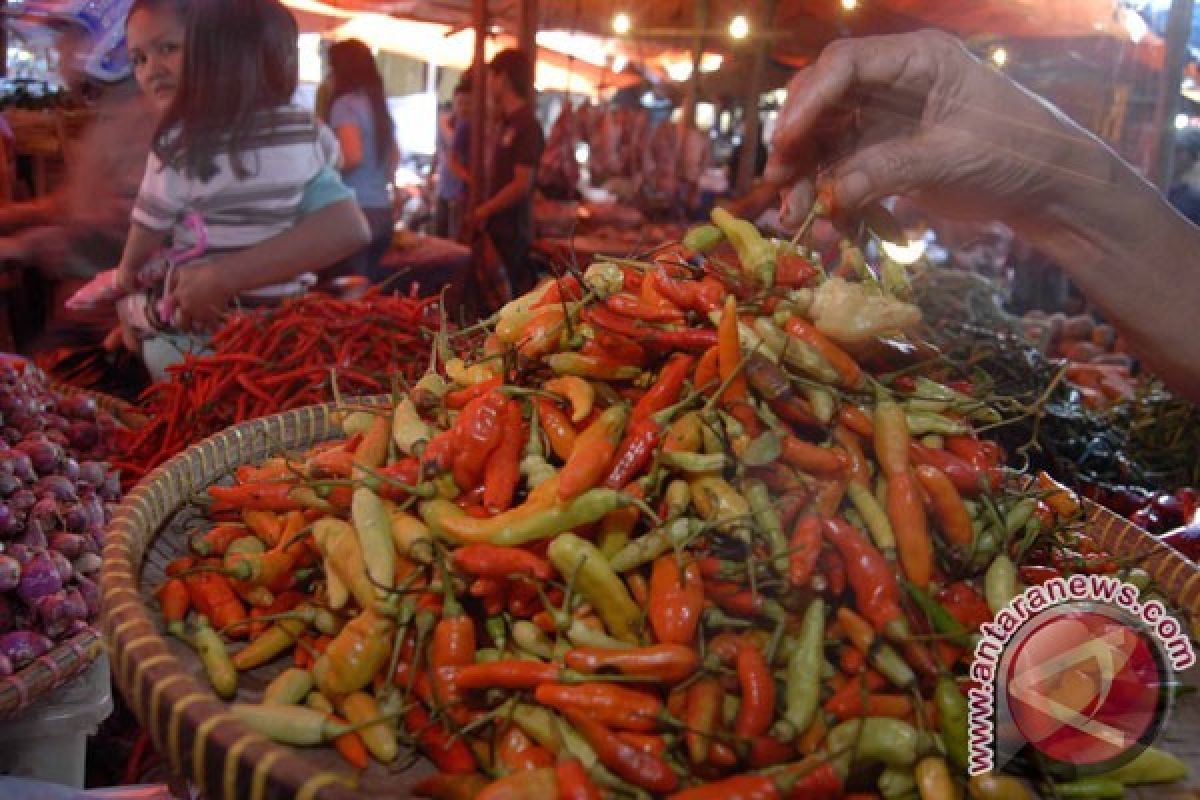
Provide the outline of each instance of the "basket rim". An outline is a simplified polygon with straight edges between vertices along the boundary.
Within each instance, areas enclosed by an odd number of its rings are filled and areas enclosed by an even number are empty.
[[[86,629],[58,643],[46,653],[11,675],[0,679],[0,720],[6,721],[18,716],[36,702],[46,697],[91,666],[103,651],[100,632],[94,624]]]
[[[166,754],[174,771],[193,778],[201,792],[217,798],[317,798],[331,800],[364,796],[347,783],[347,775],[315,767],[298,749],[275,743],[236,720],[225,703],[171,651],[139,588],[144,558],[164,524],[183,504],[168,507],[161,494],[168,478],[190,484],[190,493],[222,477],[254,456],[239,449],[259,431],[278,434],[284,447],[301,447],[338,435],[331,417],[338,405],[331,402],[293,410],[241,423],[199,441],[152,470],[125,496],[112,521],[105,547],[101,586],[103,605],[101,621],[106,646],[113,658],[113,678],[161,752]],[[1174,549],[1105,508],[1085,499],[1086,519],[1094,539],[1112,553],[1144,555],[1144,565],[1183,612],[1200,619],[1200,568]],[[349,399],[342,404],[376,405],[392,401],[388,395]],[[136,536],[144,536],[140,559],[135,562]],[[285,436],[290,425],[296,441],[289,443]]]

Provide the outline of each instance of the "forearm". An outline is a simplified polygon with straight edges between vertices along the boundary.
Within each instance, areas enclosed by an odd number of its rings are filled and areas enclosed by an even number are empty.
[[[485,202],[481,204],[481,208],[489,217],[511,208],[523,200],[529,193],[529,188],[523,181],[510,181],[504,188],[494,194]]]
[[[353,199],[348,198],[333,203],[303,218],[292,228],[252,248],[226,256],[213,263],[217,265],[232,294],[288,281],[306,272],[322,270],[333,265],[365,246],[370,241],[370,232],[365,218]]]
[[[166,241],[167,231],[156,231],[135,222],[130,225],[130,229],[127,237],[118,269],[133,275],[137,274],[155,252],[163,247]]]
[[[1072,179],[1072,184],[1045,209],[1043,221],[1031,221],[1017,230],[1064,268],[1081,290],[1124,335],[1133,350],[1150,369],[1180,394],[1200,402],[1200,338],[1191,326],[1200,304],[1200,281],[1195,277],[1200,263],[1200,230],[1174,211],[1158,191],[1098,144],[1082,156],[1091,160]]]

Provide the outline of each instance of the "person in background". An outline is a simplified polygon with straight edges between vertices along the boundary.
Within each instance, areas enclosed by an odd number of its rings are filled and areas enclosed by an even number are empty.
[[[142,184],[131,215],[132,224],[116,274],[116,286],[131,295],[121,301],[122,320],[140,333],[142,354],[152,374],[158,376],[183,353],[202,349],[207,339],[181,330],[170,306],[179,288],[212,296],[226,294],[231,287],[244,296],[253,293],[270,298],[280,278],[294,276],[293,267],[240,275],[185,265],[173,270],[147,294],[139,292],[143,268],[171,237],[176,249],[187,247],[211,257],[251,247],[287,230],[297,219],[306,187],[321,174],[335,155],[310,112],[288,104],[297,84],[296,22],[289,11],[277,0],[207,0],[189,5],[179,82],[173,94],[162,88],[161,97],[172,96],[158,124]],[[131,49],[139,82],[154,89],[146,47],[153,47],[153,36],[139,28],[145,21],[136,10],[131,20]],[[202,221],[199,229],[186,218],[197,214]]]
[[[471,84],[468,76],[464,75],[454,89],[452,103],[449,113],[439,117],[436,154],[437,196],[435,215],[435,235],[455,240],[459,238],[468,185],[470,178],[468,166],[470,133],[469,109],[471,94]]]
[[[1172,206],[1193,223],[1200,225],[1200,130],[1186,130],[1180,132],[1176,142],[1174,156],[1174,178],[1168,192],[1168,199]]]
[[[383,81],[371,52],[361,40],[351,39],[332,44],[328,53],[332,88],[328,122],[336,134],[342,153],[341,171],[345,181],[354,192],[370,227],[371,237],[368,245],[350,258],[340,269],[347,274],[363,275],[375,284],[387,278],[380,268],[380,261],[390,245],[394,231],[394,215],[390,189],[400,156],[393,119],[387,104]]]
[[[806,216],[819,189],[838,214],[893,195],[913,194],[930,213],[984,221],[998,219],[1060,266],[1107,319],[1118,328],[1147,366],[1182,396],[1200,402],[1200,339],[1191,327],[1200,301],[1200,229],[1174,210],[1160,192],[1102,142],[1049,105],[970,54],[958,39],[937,31],[841,40],[827,47],[814,64],[792,78],[776,130],[766,178],[782,189],[784,220],[794,227]]]
[[[479,204],[466,224],[471,229],[483,228],[490,240],[502,265],[499,271],[489,266],[478,277],[484,305],[495,306],[502,296],[523,293],[533,286],[534,281],[528,253],[532,238],[532,199],[537,172],[544,146],[543,133],[531,106],[534,72],[532,63],[524,53],[514,48],[497,53],[489,64],[488,83],[492,101],[500,116],[500,125],[492,146],[492,161],[486,199]]]

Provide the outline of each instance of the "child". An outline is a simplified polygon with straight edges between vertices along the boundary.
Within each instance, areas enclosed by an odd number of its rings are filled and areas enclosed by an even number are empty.
[[[130,233],[114,279],[121,292],[138,292],[140,274],[171,236],[174,251],[194,250],[203,235],[209,257],[249,248],[287,230],[297,220],[305,186],[328,166],[332,155],[310,111],[289,104],[297,83],[297,28],[291,13],[276,0],[209,0],[189,4],[181,80],[161,119],[133,213]],[[151,328],[169,325],[170,319],[155,320],[154,307],[169,311],[169,303],[162,306],[150,298],[123,302],[123,318],[139,321],[143,338],[150,338]],[[158,290],[170,297],[171,272]],[[191,211],[199,215],[203,225],[185,224]]]

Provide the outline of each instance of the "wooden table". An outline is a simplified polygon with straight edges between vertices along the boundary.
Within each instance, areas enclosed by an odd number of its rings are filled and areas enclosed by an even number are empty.
[[[446,289],[446,308],[457,309],[461,302],[471,267],[471,249],[452,240],[426,235],[415,235],[406,238],[399,246],[392,247],[385,255],[380,264],[381,270],[387,273],[390,284],[396,291],[407,293],[415,284],[419,296],[425,297],[435,295]]]

